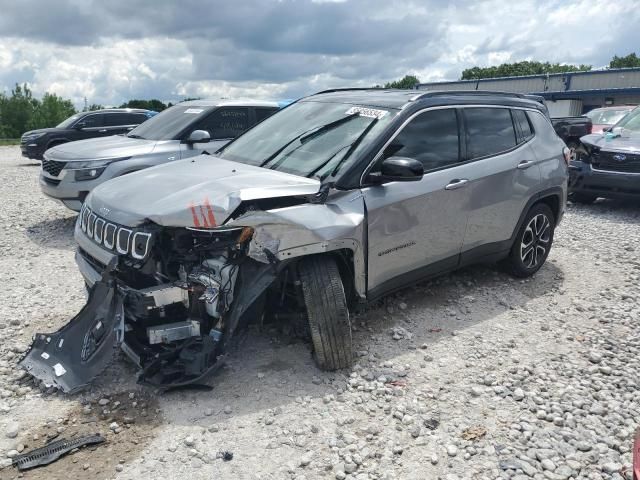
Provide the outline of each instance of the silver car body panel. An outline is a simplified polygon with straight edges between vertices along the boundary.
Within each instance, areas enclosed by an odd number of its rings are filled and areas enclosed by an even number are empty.
[[[114,135],[107,137],[95,138],[61,144],[46,151],[44,157],[46,161],[65,162],[65,167],[56,177],[42,169],[40,175],[40,186],[43,193],[53,199],[60,201],[72,210],[80,211],[84,196],[100,184],[117,177],[154,166],[200,155],[204,152],[214,153],[233,139],[214,140],[204,143],[185,144],[179,140],[152,140],[132,138],[125,135]],[[74,163],[93,161],[110,160],[114,159],[96,179],[76,181]],[[232,106],[278,108],[277,102],[259,101],[199,101],[184,102],[185,106],[193,105],[206,108]]]

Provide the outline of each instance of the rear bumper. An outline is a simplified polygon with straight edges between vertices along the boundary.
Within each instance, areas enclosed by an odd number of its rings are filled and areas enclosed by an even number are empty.
[[[610,172],[606,172],[592,169],[590,164],[580,161],[571,161],[569,167],[570,178],[569,181],[569,193],[580,193],[609,198],[623,198],[640,199],[640,174]]]

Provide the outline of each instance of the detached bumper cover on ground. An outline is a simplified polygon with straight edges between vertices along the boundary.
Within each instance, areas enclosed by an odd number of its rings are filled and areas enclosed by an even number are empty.
[[[19,365],[32,375],[47,385],[55,386],[67,393],[73,393],[90,383],[99,373],[103,371],[113,358],[116,348],[121,344],[124,332],[124,314],[122,297],[118,294],[112,270],[108,269],[91,290],[88,302],[76,316],[66,325],[56,332],[51,334],[36,333],[33,344]]]

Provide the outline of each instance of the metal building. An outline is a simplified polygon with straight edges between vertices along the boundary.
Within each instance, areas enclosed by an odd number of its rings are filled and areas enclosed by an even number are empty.
[[[416,88],[423,90],[480,90],[538,94],[544,97],[552,117],[579,115],[597,107],[619,105],[640,104],[640,68],[625,68],[621,69],[598,70],[586,72],[579,72],[484,79],[426,83],[419,84]]]

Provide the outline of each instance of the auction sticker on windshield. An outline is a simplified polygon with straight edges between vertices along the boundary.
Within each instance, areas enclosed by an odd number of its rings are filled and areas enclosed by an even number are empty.
[[[359,107],[355,106],[357,107],[352,107],[344,114],[349,115],[358,114],[362,116],[367,117],[379,119],[383,118],[388,112],[388,111],[363,107]]]
[[[188,114],[186,113],[193,114],[198,114],[203,112],[203,109],[193,108],[188,108],[182,113]]]

